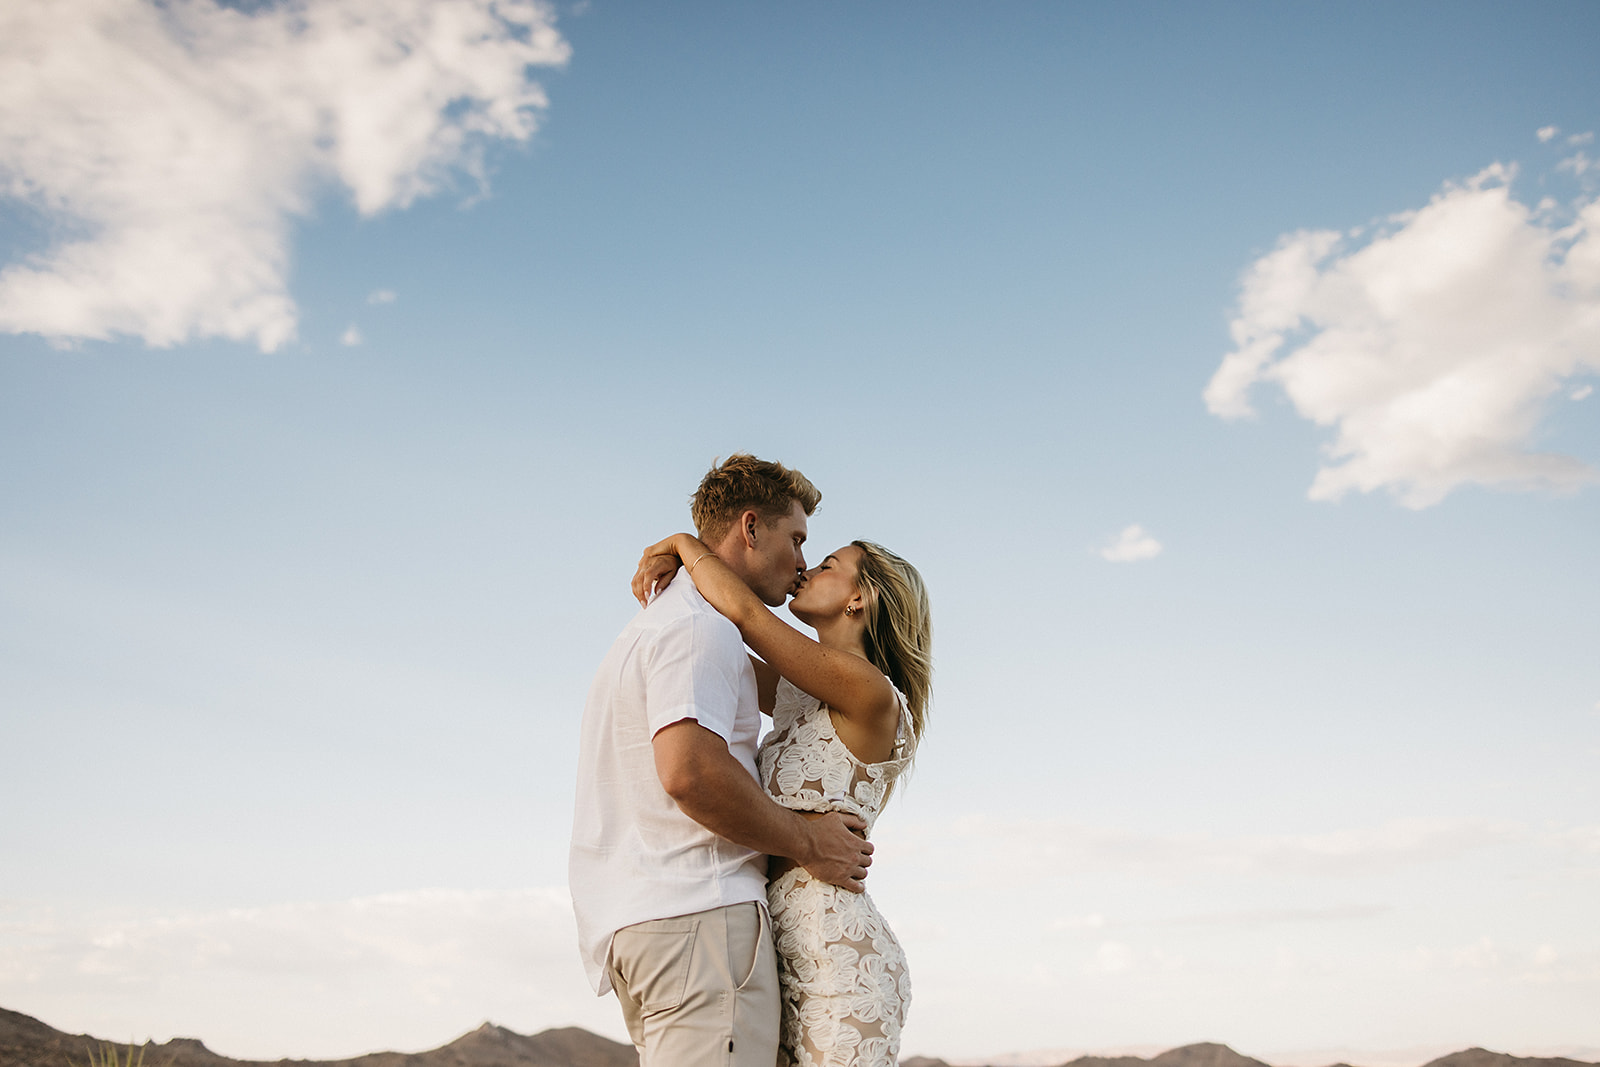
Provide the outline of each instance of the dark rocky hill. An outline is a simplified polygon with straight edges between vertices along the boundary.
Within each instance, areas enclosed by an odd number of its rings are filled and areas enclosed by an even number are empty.
[[[196,1038],[180,1038],[144,1045],[142,1067],[638,1067],[633,1047],[573,1027],[547,1030],[535,1035],[525,1035],[487,1023],[439,1048],[417,1053],[379,1052],[343,1060],[321,1061],[301,1060],[253,1061],[237,1060],[215,1054]],[[63,1033],[32,1017],[0,1008],[0,1067],[88,1067],[91,1049],[98,1058],[106,1042],[88,1035]],[[1082,1056],[1060,1067],[1269,1067],[1261,1061],[1242,1055],[1221,1044],[1201,1043],[1171,1049],[1152,1058]],[[1599,1064],[1563,1058],[1520,1057],[1473,1048],[1435,1059],[1422,1067],[1600,1067]],[[914,1056],[902,1061],[902,1067],[950,1067],[944,1060]]]
[[[293,1060],[243,1061],[217,1055],[194,1037],[144,1045],[142,1067],[388,1067],[638,1067],[633,1046],[618,1043],[578,1028],[551,1029],[534,1035],[524,1035],[488,1023],[439,1048],[419,1053],[378,1052],[346,1060],[324,1061]],[[0,1067],[87,1067],[90,1049],[98,1055],[104,1042],[88,1035],[68,1035],[32,1017],[0,1008]]]
[[[1242,1055],[1224,1045],[1212,1043],[1198,1043],[1169,1050],[1149,1059],[1133,1056],[1082,1056],[1061,1067],[1269,1067],[1260,1061]]]
[[[1212,1043],[1197,1043],[1173,1049],[1153,1057],[1149,1062],[1151,1067],[1269,1067],[1263,1062],[1243,1055],[1222,1044]]]
[[[1478,1048],[1472,1048],[1438,1058],[1428,1063],[1425,1067],[1595,1067],[1595,1064],[1559,1057],[1519,1057]]]
[[[1081,1056],[1058,1067],[1269,1067],[1264,1062],[1239,1054],[1224,1044],[1198,1043],[1169,1050],[1149,1059],[1133,1056]],[[1540,1058],[1518,1057],[1474,1048],[1437,1059],[1421,1067],[1600,1067],[1596,1064],[1561,1058]],[[919,1057],[902,1061],[902,1067],[950,1067],[944,1060]],[[1348,1064],[1335,1064],[1330,1067],[1352,1067]]]

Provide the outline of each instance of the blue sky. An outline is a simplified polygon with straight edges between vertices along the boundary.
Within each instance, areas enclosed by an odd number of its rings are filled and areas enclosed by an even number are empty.
[[[743,448],[799,466],[824,490],[813,545],[870,536],[918,563],[936,598],[937,702],[915,780],[880,822],[872,891],[905,940],[917,985],[905,1050],[955,1058],[1220,1040],[1282,1064],[1406,1067],[1465,1045],[1600,1054],[1593,1006],[1600,991],[1600,683],[1596,587],[1600,269],[1594,5],[922,4],[492,6],[487,0],[322,0],[299,6],[80,0],[71,20],[24,0],[0,13],[0,734],[13,757],[0,789],[0,1005],[114,1039],[195,1035],[234,1056],[333,1056],[440,1044],[487,1018],[523,1031],[576,1023],[621,1038],[620,1016],[583,985],[563,883],[578,713],[593,667],[633,608],[625,586],[640,547],[688,523],[686,497],[712,459]]]

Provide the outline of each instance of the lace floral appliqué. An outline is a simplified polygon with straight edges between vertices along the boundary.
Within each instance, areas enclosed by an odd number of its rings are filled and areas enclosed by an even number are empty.
[[[892,1067],[897,1059],[900,1036],[910,998],[910,981],[903,950],[867,893],[854,894],[814,879],[802,868],[793,868],[769,884],[768,899],[777,941],[783,1008],[779,1067]],[[801,811],[849,811],[866,820],[869,834],[892,784],[910,761],[902,696],[901,737],[892,760],[874,764],[861,763],[837,736],[828,708],[784,680],[779,683],[773,729],[760,748],[759,765],[764,785],[780,804]]]

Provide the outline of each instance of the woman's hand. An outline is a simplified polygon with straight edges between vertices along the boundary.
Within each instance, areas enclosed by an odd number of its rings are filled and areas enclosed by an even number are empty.
[[[644,549],[632,583],[632,591],[642,607],[648,603],[650,596],[657,594],[669,584],[676,571],[687,563],[691,572],[696,563],[711,553],[708,547],[691,534],[677,533]]]
[[[641,557],[631,584],[633,593],[642,607],[647,605],[651,597],[657,594],[667,586],[683,563],[675,553],[652,553],[648,549],[645,555]]]

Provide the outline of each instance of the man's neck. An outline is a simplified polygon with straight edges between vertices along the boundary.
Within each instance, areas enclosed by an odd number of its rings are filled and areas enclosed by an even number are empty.
[[[721,542],[710,548],[713,554],[749,587],[751,586],[750,575],[745,565],[745,556],[743,540],[737,531],[730,531]]]

